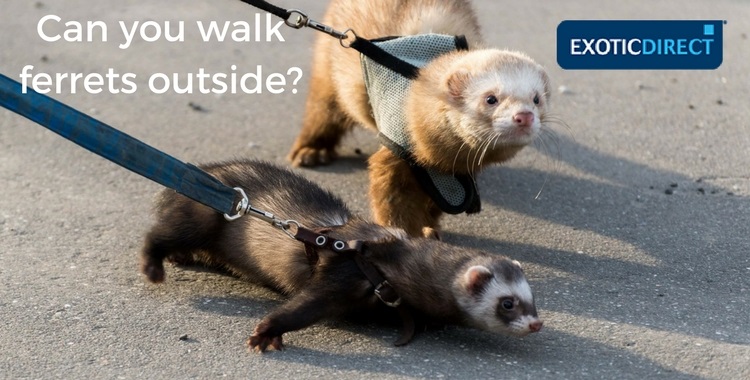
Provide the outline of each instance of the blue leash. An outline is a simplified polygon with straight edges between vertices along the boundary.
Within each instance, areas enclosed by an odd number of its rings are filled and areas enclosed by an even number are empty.
[[[93,118],[47,96],[28,88],[26,94],[22,94],[22,85],[0,73],[0,106],[16,113],[33,121],[88,150],[134,172],[174,190],[223,214],[229,219],[238,217],[246,212],[248,207],[247,196],[239,189],[234,189],[223,184],[215,178],[192,164],[185,163]],[[235,199],[238,195],[243,197],[235,207]]]

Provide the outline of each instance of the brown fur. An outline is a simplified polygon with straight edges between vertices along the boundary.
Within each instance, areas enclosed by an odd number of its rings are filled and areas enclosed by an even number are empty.
[[[461,115],[469,115],[479,124],[491,122],[491,115],[484,115],[463,103],[474,99],[465,95],[473,78],[491,70],[513,70],[517,64],[530,64],[531,60],[525,57],[516,62],[488,62],[471,66],[472,60],[457,65],[466,52],[456,52],[440,57],[421,70],[407,101],[407,116],[415,157],[420,164],[448,173],[474,174],[485,164],[504,162],[512,157],[524,146],[499,144],[488,150],[479,164],[479,147],[464,146],[467,137],[458,134]],[[310,87],[302,129],[288,156],[294,166],[314,166],[327,163],[336,158],[335,149],[343,135],[356,124],[377,130],[368,99],[359,60],[359,52],[342,48],[337,40],[322,34],[315,45]],[[430,32],[453,35],[465,35],[472,49],[482,44],[478,21],[468,0],[374,0],[358,1],[332,0],[323,22],[339,29],[352,28],[358,36],[370,39],[388,36],[410,35]],[[405,229],[411,236],[435,234],[441,212],[414,179],[408,166],[387,149],[382,148],[369,159],[371,205],[376,223]],[[521,56],[511,54],[510,61]]]

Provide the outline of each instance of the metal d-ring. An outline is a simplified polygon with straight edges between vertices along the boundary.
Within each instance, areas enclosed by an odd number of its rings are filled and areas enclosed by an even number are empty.
[[[339,37],[339,41],[342,47],[346,48],[350,48],[352,43],[358,38],[357,34],[356,33],[353,29],[349,28],[342,33],[342,37]],[[349,39],[349,35],[351,33],[352,37],[349,43],[347,44],[344,43],[344,40]]]
[[[233,221],[241,217],[247,213],[247,211],[250,207],[249,199],[243,189],[239,187],[235,187],[234,190],[238,192],[243,197],[238,203],[235,209],[236,213],[235,215],[224,214],[224,218],[228,221]]]
[[[287,220],[283,221],[278,221],[274,222],[274,226],[278,227],[280,229],[291,238],[296,240],[295,236],[301,225],[300,223],[294,220]],[[291,231],[291,226],[295,226],[294,231]]]

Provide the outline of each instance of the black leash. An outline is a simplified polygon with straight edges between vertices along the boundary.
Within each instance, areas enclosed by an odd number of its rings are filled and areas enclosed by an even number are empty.
[[[284,20],[286,25],[295,29],[299,29],[303,27],[308,27],[332,36],[338,39],[343,47],[348,48],[352,48],[376,62],[394,71],[407,78],[412,79],[416,78],[418,74],[418,67],[396,57],[379,47],[370,40],[357,36],[355,31],[351,29],[341,32],[329,26],[311,19],[303,12],[297,9],[285,9],[271,4],[263,0],[239,0],[245,3],[267,12],[274,14]],[[352,39],[348,45],[343,41]]]
[[[292,13],[291,12],[262,0],[239,0],[248,4],[281,18],[285,21],[289,19]]]

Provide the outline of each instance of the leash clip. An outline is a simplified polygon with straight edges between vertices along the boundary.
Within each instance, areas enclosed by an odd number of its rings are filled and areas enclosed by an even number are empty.
[[[341,40],[348,38],[347,32],[341,32],[336,30],[330,26],[321,23],[311,19],[303,12],[297,9],[289,9],[289,17],[284,21],[286,25],[295,29],[300,29],[303,27],[309,27],[311,28],[329,35]]]
[[[236,214],[232,215],[225,213],[224,218],[228,221],[233,221],[239,218],[247,213],[249,208],[251,208],[248,197],[242,188],[236,187],[233,189],[241,194],[242,198],[238,203],[235,209]]]
[[[228,221],[233,221],[245,215],[249,215],[274,225],[283,229],[288,227],[288,223],[282,222],[278,219],[272,213],[255,208],[251,205],[247,196],[243,189],[239,187],[235,187],[234,190],[238,192],[242,197],[235,208],[236,212],[234,215],[224,214],[224,218]]]

